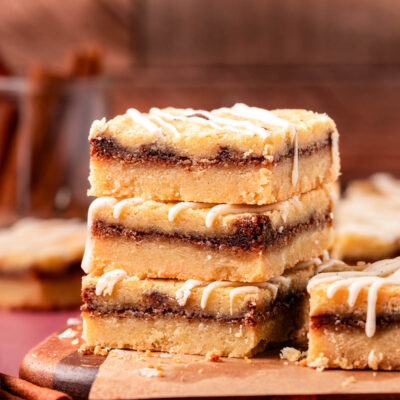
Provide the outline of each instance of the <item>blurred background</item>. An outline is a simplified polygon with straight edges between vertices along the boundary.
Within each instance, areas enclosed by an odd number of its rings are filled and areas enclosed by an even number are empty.
[[[217,0],[70,0],[61,4],[58,0],[1,0],[0,36],[0,213],[3,221],[12,219],[17,215],[36,214],[42,216],[85,216],[88,200],[86,196],[88,168],[87,134],[92,119],[123,113],[130,106],[146,112],[150,107],[178,106],[209,109],[241,102],[267,108],[304,108],[327,113],[336,121],[341,135],[342,179],[344,183],[355,177],[364,177],[375,171],[387,171],[399,177],[400,115],[400,3],[393,0]]]

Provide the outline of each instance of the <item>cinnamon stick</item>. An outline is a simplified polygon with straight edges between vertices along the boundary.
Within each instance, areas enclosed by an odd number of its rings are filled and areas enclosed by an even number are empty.
[[[12,395],[15,397],[8,397],[13,400],[22,398],[28,400],[73,400],[70,396],[64,393],[50,389],[41,387],[29,382],[19,378],[0,373],[0,378],[1,390],[8,395]]]

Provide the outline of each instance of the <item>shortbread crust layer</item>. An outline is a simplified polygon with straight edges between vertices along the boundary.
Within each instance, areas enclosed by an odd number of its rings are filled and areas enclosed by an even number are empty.
[[[297,263],[318,256],[332,244],[332,221],[330,188],[326,187],[305,194],[284,204],[277,205],[266,211],[256,213],[257,207],[238,209],[227,214],[216,216],[211,226],[206,226],[206,219],[213,207],[195,209],[184,209],[172,222],[167,218],[175,204],[150,201],[138,204],[127,202],[123,204],[111,199],[100,199],[91,206],[89,221],[91,228],[91,239],[85,255],[83,266],[86,272],[92,272],[98,275],[115,268],[125,269],[129,275],[141,278],[159,278],[242,281],[247,282],[265,281],[280,274]]]
[[[235,107],[221,111],[189,113],[185,110],[169,109],[138,115],[136,111],[117,117],[110,121],[97,121],[93,124],[90,135],[91,154],[90,195],[99,196],[112,196],[123,198],[134,196],[161,201],[198,201],[212,203],[253,204],[267,204],[286,199],[313,189],[322,184],[333,182],[339,174],[339,158],[336,127],[331,119],[324,115],[300,110],[277,110],[273,112],[240,105],[248,117],[237,117]],[[223,115],[224,119],[217,127],[212,121],[214,113]],[[278,125],[265,123],[271,114],[278,120]]]
[[[312,263],[300,264],[283,276],[263,285],[228,282],[203,282],[192,288],[185,287],[189,282],[170,280],[139,280],[125,277],[115,283],[112,270],[109,274],[109,279],[113,285],[106,294],[96,291],[105,275],[100,278],[89,275],[83,279],[82,297],[84,301],[83,312],[83,336],[89,345],[196,354],[205,354],[209,351],[217,351],[223,355],[239,357],[252,355],[268,346],[296,339],[304,339],[306,328],[308,301],[305,287],[316,266]],[[216,284],[212,290],[207,289]]]

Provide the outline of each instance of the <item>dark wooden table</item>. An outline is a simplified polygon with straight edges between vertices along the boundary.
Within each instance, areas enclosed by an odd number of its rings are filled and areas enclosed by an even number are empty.
[[[24,356],[31,348],[35,346],[56,330],[64,327],[68,318],[79,316],[79,310],[70,310],[68,311],[34,312],[30,311],[0,311],[0,372],[16,376],[18,376],[18,372],[19,366]]]

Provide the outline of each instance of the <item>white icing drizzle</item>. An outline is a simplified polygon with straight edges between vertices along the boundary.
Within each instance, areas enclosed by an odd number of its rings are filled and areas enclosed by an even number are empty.
[[[129,108],[126,113],[133,121],[133,122],[141,125],[151,133],[154,134],[158,136],[162,136],[162,129],[152,122],[151,122],[149,118],[144,115],[137,110],[133,108]]]
[[[273,298],[276,299],[278,292],[279,288],[279,284],[273,283],[272,284],[271,280],[267,282],[256,283],[255,285],[262,288],[266,288],[270,290],[272,293]]]
[[[106,295],[111,295],[116,284],[118,282],[126,278],[127,274],[125,270],[120,269],[116,269],[105,273],[101,276],[99,278],[96,285],[96,292],[95,292],[97,296]]]
[[[171,222],[183,211],[187,209],[194,209],[205,208],[209,207],[209,204],[204,203],[190,202],[179,202],[169,209],[168,216],[168,220]]]
[[[317,273],[323,272],[324,271],[334,266],[346,265],[343,261],[335,259],[330,259],[328,260],[324,260],[324,262],[320,265],[319,265],[317,269]]]
[[[249,117],[260,121],[267,124],[272,125],[279,126],[285,129],[290,129],[291,138],[292,144],[294,147],[293,168],[292,171],[292,184],[296,186],[298,179],[298,136],[296,127],[291,123],[277,116],[270,111],[255,107],[250,107],[244,104],[235,104],[230,111],[241,117]]]
[[[218,288],[231,287],[230,294],[230,305],[231,315],[233,312],[233,300],[239,295],[244,293],[253,294],[257,294],[260,288],[270,289],[273,299],[276,299],[279,290],[279,286],[282,285],[286,287],[289,287],[291,281],[291,277],[281,277],[271,278],[268,282],[248,283],[232,282],[224,281],[204,282],[196,280],[187,280],[176,293],[176,298],[179,305],[184,306],[191,294],[191,290],[196,287],[206,285],[203,290],[200,304],[202,309],[206,308],[210,296],[213,291]]]
[[[263,206],[249,205],[241,205],[219,204],[210,208],[206,215],[205,222],[206,227],[210,228],[218,216],[230,214],[251,213],[261,213],[273,210],[275,209],[280,211],[280,216],[285,223],[290,209],[290,204],[298,201],[297,197],[280,202]],[[169,209],[168,216],[169,221],[171,222],[183,211],[187,209],[196,209],[207,208],[211,205],[205,203],[191,202],[179,202]]]
[[[125,199],[121,201],[114,205],[113,210],[113,214],[114,218],[120,218],[126,206],[131,205],[138,205],[142,204],[146,201],[140,198],[128,198],[130,199]]]
[[[238,287],[231,290],[229,294],[230,302],[230,310],[231,316],[233,313],[233,302],[236,296],[243,294],[254,294],[258,295],[260,289],[256,286],[241,286],[243,287]]]
[[[206,216],[205,223],[206,227],[210,228],[213,224],[216,218],[221,215],[231,214],[238,213],[260,213],[272,210],[282,203],[276,203],[272,204],[263,206],[250,206],[242,205],[220,204],[215,206],[211,208],[208,212]]]
[[[85,273],[90,273],[93,268],[92,256],[93,250],[92,230],[92,226],[94,221],[94,213],[99,209],[105,206],[109,206],[113,207],[117,202],[116,198],[108,197],[101,197],[94,200],[91,204],[88,211],[88,228],[87,232],[85,250],[81,266]]]
[[[179,305],[184,307],[191,293],[191,290],[196,287],[201,286],[205,284],[205,282],[197,280],[191,279],[186,281],[176,293],[176,299]]]
[[[328,250],[324,250],[322,256],[322,262],[324,262],[330,260],[330,256]]]
[[[165,128],[171,131],[175,137],[177,137],[181,136],[179,132],[175,126],[169,122],[166,122],[165,119],[169,120],[173,120],[173,116],[164,112],[157,108],[151,108],[149,112],[149,118],[153,118],[156,122],[164,128]]]
[[[211,113],[207,113],[206,116],[214,121],[223,125],[227,125],[231,129],[236,128],[245,133],[249,135],[254,136],[254,134],[257,134],[263,138],[267,138],[271,135],[267,130],[249,121],[239,120],[229,118],[225,116],[223,117],[219,117],[218,114],[224,113],[228,113],[242,118],[243,116],[236,112],[231,108],[226,108],[225,107],[211,111]]]
[[[292,184],[294,187],[297,183],[299,174],[298,167],[298,136],[296,128],[292,128],[291,132],[292,140],[292,144],[294,148],[293,164],[292,173]]]
[[[274,277],[269,280],[270,283],[275,284],[280,284],[286,288],[289,288],[291,283],[291,279],[290,277],[278,276],[279,277]]]
[[[336,130],[332,133],[331,137],[332,143],[331,149],[332,155],[331,153],[332,159],[332,169],[335,174],[338,171],[339,167],[339,141],[338,143],[339,138],[338,131]]]
[[[235,282],[220,281],[216,281],[209,284],[204,288],[201,300],[201,308],[204,309],[206,308],[209,297],[213,290],[217,288],[233,286],[237,286],[239,284]]]
[[[288,128],[292,126],[291,123],[281,118],[276,116],[275,114],[270,111],[261,108],[255,107],[250,107],[242,103],[236,103],[230,110],[235,112],[240,117],[249,117],[260,121],[269,125],[279,126],[284,128]]]
[[[152,108],[149,112],[169,121],[174,121],[172,120],[181,121],[187,121],[190,114],[200,113],[206,116],[208,112],[201,110],[186,109],[184,110],[187,115],[183,116],[178,115],[174,115],[156,108]],[[209,120],[199,117],[191,117],[190,119],[200,124],[210,126],[216,129],[221,129],[221,126]]]
[[[367,311],[365,331],[367,336],[371,337],[375,334],[376,328],[376,306],[379,290],[382,286],[389,285],[400,285],[400,257],[392,259],[382,260],[371,264],[362,271],[345,271],[329,273],[322,273],[317,275],[310,280],[307,288],[309,292],[315,286],[322,283],[330,283],[326,293],[328,298],[332,298],[340,288],[348,287],[348,305],[353,308],[360,292],[364,288],[368,288]]]

